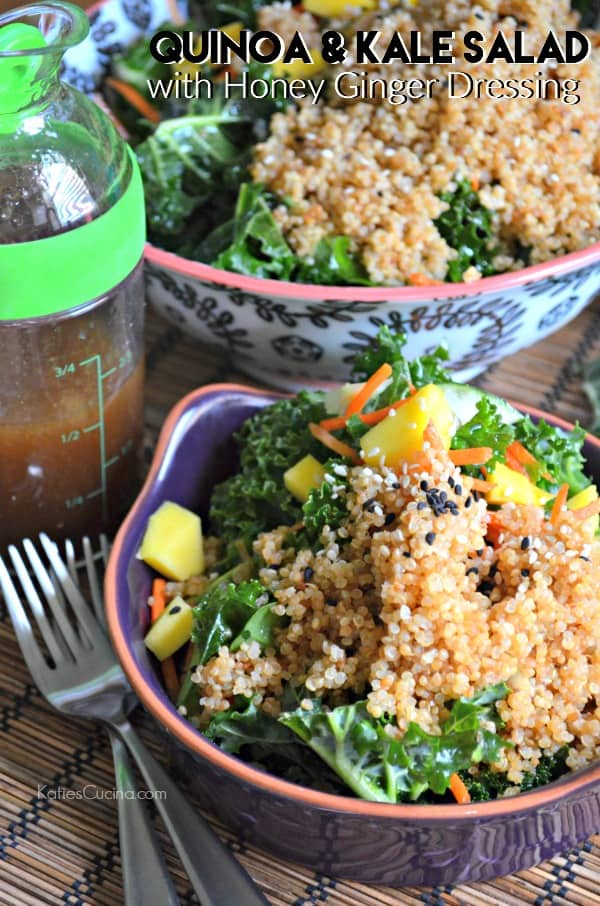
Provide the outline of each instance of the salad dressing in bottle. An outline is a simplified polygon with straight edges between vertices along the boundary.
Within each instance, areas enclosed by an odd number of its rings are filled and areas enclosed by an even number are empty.
[[[114,530],[135,493],[142,433],[144,288],[141,261],[145,236],[143,192],[136,159],[105,114],[91,100],[58,80],[62,53],[84,39],[90,26],[84,12],[68,3],[51,0],[0,15],[0,552],[8,544],[43,530],[56,538]]]

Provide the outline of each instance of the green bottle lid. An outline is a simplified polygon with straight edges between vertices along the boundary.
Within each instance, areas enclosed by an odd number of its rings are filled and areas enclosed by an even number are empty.
[[[116,201],[108,210],[80,225],[70,226],[55,235],[32,241],[19,241],[18,235],[0,244],[0,323],[42,317],[76,308],[107,293],[124,280],[140,261],[145,243],[145,217],[142,181],[136,157],[107,121],[98,128],[98,135],[88,135],[88,147],[96,141],[105,149],[114,141],[113,151],[122,162],[123,184]],[[14,151],[24,139],[38,152],[45,153],[45,140],[53,141],[82,127],[68,120],[52,119],[55,115],[46,98],[56,97],[48,78],[56,79],[60,57],[66,48],[80,42],[87,33],[90,24],[82,10],[62,0],[51,0],[0,16],[0,144]],[[47,40],[40,28],[26,22],[9,20],[18,17],[38,17],[43,27],[43,15],[59,15],[71,25],[69,34],[53,32],[58,41]],[[92,105],[90,101],[74,89],[65,85],[60,98],[69,97],[72,104]],[[100,124],[105,116],[94,108]],[[35,127],[33,133],[29,127],[28,116]],[[74,143],[71,152],[79,153]],[[3,155],[0,146],[0,169]]]
[[[33,100],[35,79],[41,63],[42,55],[21,53],[46,47],[47,43],[39,28],[23,22],[12,22],[0,28],[0,115],[12,113],[30,105]]]

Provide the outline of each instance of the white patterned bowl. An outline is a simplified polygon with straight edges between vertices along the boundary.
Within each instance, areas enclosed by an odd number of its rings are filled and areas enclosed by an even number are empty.
[[[209,345],[223,348],[231,357],[236,367],[262,382],[292,389],[300,385],[317,385],[348,379],[349,363],[358,349],[367,344],[382,324],[408,332],[410,356],[420,355],[443,341],[448,344],[452,367],[460,379],[467,380],[496,360],[531,345],[564,325],[585,307],[600,288],[600,241],[588,248],[539,265],[473,282],[429,287],[364,288],[360,287],[320,287],[242,276],[190,261],[147,244],[146,253],[147,297],[156,309],[187,333]],[[151,33],[170,16],[166,0],[105,0],[90,11],[91,29],[88,40],[67,54],[65,78],[84,91],[96,90],[111,56],[144,33]]]

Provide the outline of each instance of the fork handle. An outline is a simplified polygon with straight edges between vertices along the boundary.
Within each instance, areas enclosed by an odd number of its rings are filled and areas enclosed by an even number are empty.
[[[120,794],[118,800],[119,835],[125,896],[125,906],[178,906],[179,901],[159,846],[158,839],[145,804],[138,796],[138,790],[130,759],[123,741],[115,731],[109,730],[114,762],[117,789]]]
[[[227,903],[239,906],[270,906],[269,902],[263,895],[246,872],[216,835],[208,823],[191,806],[187,799],[161,766],[146,749],[127,720],[112,724],[124,741],[137,764],[148,787],[161,792],[154,802],[184,866],[193,889],[204,906],[222,906]]]

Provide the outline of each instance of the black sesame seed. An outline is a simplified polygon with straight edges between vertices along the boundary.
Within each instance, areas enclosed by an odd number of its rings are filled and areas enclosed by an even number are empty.
[[[462,487],[460,484],[456,484],[455,488],[454,489],[457,496],[461,496],[463,491]]]
[[[485,549],[481,548],[477,550],[476,551],[477,556],[482,556],[483,552],[483,550]]]
[[[491,540],[487,538],[485,540],[486,545],[493,548],[494,546],[494,542]]]
[[[472,493],[473,500],[477,502],[478,501],[480,497],[479,492],[478,492],[475,490],[473,490]]]
[[[476,18],[481,20],[484,19],[484,14],[478,11],[474,11],[476,12],[474,14]]]
[[[442,491],[439,493],[439,497],[440,501],[445,502],[447,499],[448,494],[444,491]]]
[[[411,555],[410,551],[404,551],[403,554],[404,557],[409,558]]]
[[[528,549],[529,549],[531,541],[529,536],[524,536],[521,541],[520,548],[524,551]]]
[[[425,536],[425,540],[427,544],[431,545],[434,543],[436,535],[434,532],[430,531]]]
[[[368,510],[372,510],[372,509],[376,502],[376,498],[371,498],[369,499],[363,503],[363,509]]]
[[[475,574],[476,576],[479,572],[478,568],[476,567],[472,567],[467,570],[466,575]]]
[[[314,572],[313,568],[309,566],[307,566],[304,571],[304,580],[308,582],[313,578]]]
[[[397,515],[393,513],[389,513],[385,515],[384,525],[386,526],[390,525],[394,520],[396,516]]]
[[[455,486],[455,481],[451,475],[448,479],[448,484],[451,489],[453,489]]]
[[[427,503],[423,501],[421,501],[417,503],[417,510],[422,510],[426,508],[427,508]]]
[[[465,500],[464,507],[465,505],[465,509],[471,508],[470,507],[472,503],[472,497],[469,495]]]
[[[394,482],[391,486],[392,488],[397,490],[401,488],[401,484],[398,482]]]
[[[480,583],[477,588],[477,591],[484,595],[488,595],[495,587],[493,583],[486,580]]]
[[[498,566],[494,563],[490,568],[489,573],[489,578],[492,579],[496,574],[498,570]]]
[[[521,576],[524,577],[529,577],[530,573],[529,569],[525,568],[521,569]]]
[[[580,557],[578,557],[586,562],[590,562],[590,558],[584,555],[580,555]]]
[[[329,606],[336,606],[338,602],[335,599],[331,598],[327,598],[326,600],[326,604]]]
[[[429,487],[428,482],[425,480],[421,480],[420,484],[419,486],[422,491],[427,491]]]
[[[169,614],[173,615],[179,613],[182,609],[180,605],[175,605],[169,609]]]

